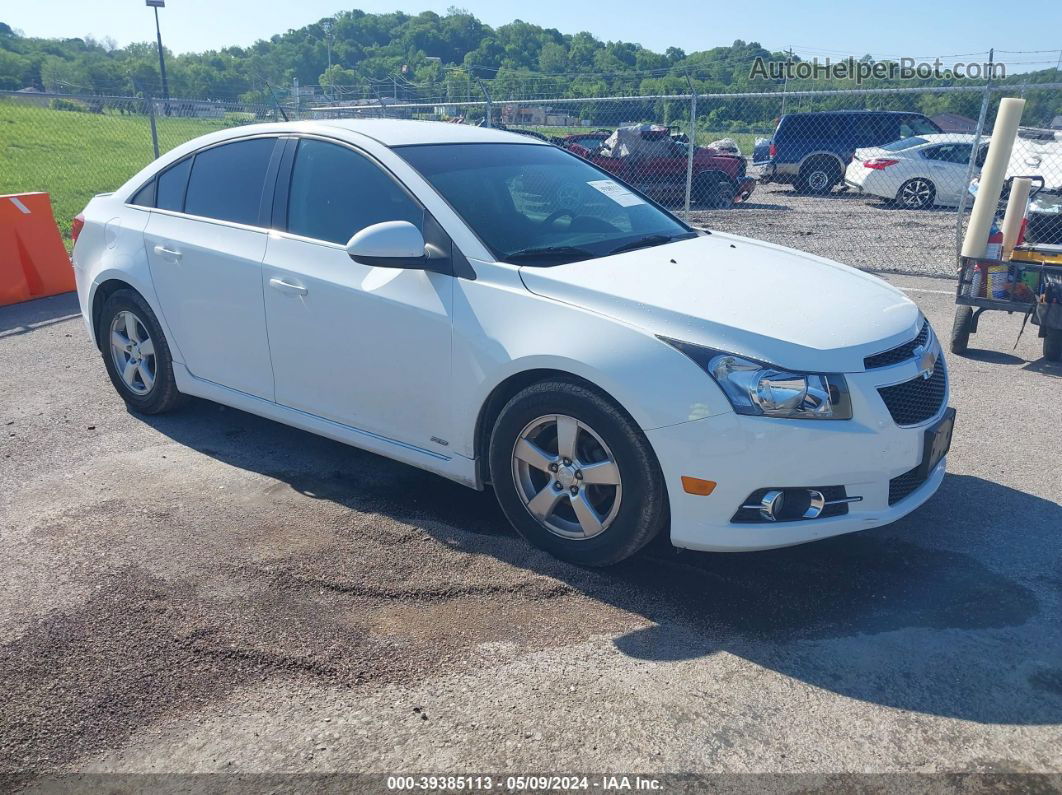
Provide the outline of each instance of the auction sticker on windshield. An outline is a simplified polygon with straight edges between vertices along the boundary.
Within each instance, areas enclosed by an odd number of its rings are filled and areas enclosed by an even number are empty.
[[[638,196],[623,186],[612,180],[604,179],[586,182],[588,185],[612,199],[617,203],[624,207],[644,204],[644,201]]]

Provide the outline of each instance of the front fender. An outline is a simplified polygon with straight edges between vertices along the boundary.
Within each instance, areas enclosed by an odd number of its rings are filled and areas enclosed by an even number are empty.
[[[506,284],[497,283],[477,262],[478,279],[474,281],[459,280],[455,289],[453,358],[454,424],[452,436],[456,452],[475,457],[475,428],[480,411],[495,388],[514,375],[534,370],[553,370],[574,375],[597,386],[620,404],[645,431],[731,411],[728,401],[710,377],[684,355],[646,331],[586,309],[533,294],[525,289],[517,276]]]

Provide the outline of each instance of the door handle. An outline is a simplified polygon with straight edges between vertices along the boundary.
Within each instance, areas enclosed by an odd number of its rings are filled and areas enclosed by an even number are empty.
[[[272,278],[268,281],[271,287],[285,293],[303,296],[307,294],[308,290],[304,286],[288,282],[278,278]]]
[[[181,252],[177,250],[168,248],[161,245],[154,245],[154,253],[160,257],[172,259],[174,261],[179,261],[182,256]]]

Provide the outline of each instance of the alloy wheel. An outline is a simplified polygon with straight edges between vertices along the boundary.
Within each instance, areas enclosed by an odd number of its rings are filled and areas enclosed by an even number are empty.
[[[119,376],[127,388],[136,395],[147,395],[154,387],[157,371],[157,363],[154,344],[143,322],[132,311],[124,310],[117,313],[112,320],[110,330],[110,349],[113,363]]]
[[[620,471],[613,453],[601,437],[585,423],[563,414],[541,416],[527,424],[518,436],[512,452],[512,470],[518,495],[530,514],[551,533],[566,539],[581,540],[595,537],[607,530],[618,514],[622,493]]]
[[[933,191],[931,185],[926,181],[922,179],[912,179],[901,188],[900,199],[902,205],[909,208],[918,209],[926,206],[931,199]]]

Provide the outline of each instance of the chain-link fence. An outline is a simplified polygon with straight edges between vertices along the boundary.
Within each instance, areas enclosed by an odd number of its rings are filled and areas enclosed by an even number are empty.
[[[956,252],[971,199],[969,189],[985,154],[999,98],[1021,94],[1027,101],[1022,130],[1007,176],[1033,176],[1038,191],[1030,211],[1029,233],[1041,242],[1062,243],[1062,82],[1023,87],[955,86],[863,90],[498,100],[485,89],[472,101],[402,102],[380,97],[339,102],[296,98],[267,105],[194,100],[83,96],[0,92],[0,193],[40,190],[51,192],[60,228],[68,235],[69,221],[94,193],[112,190],[156,155],[192,138],[223,127],[288,118],[407,118],[487,125],[529,134],[570,150],[647,193],[693,223],[801,249],[868,269],[937,275],[953,274]]]

